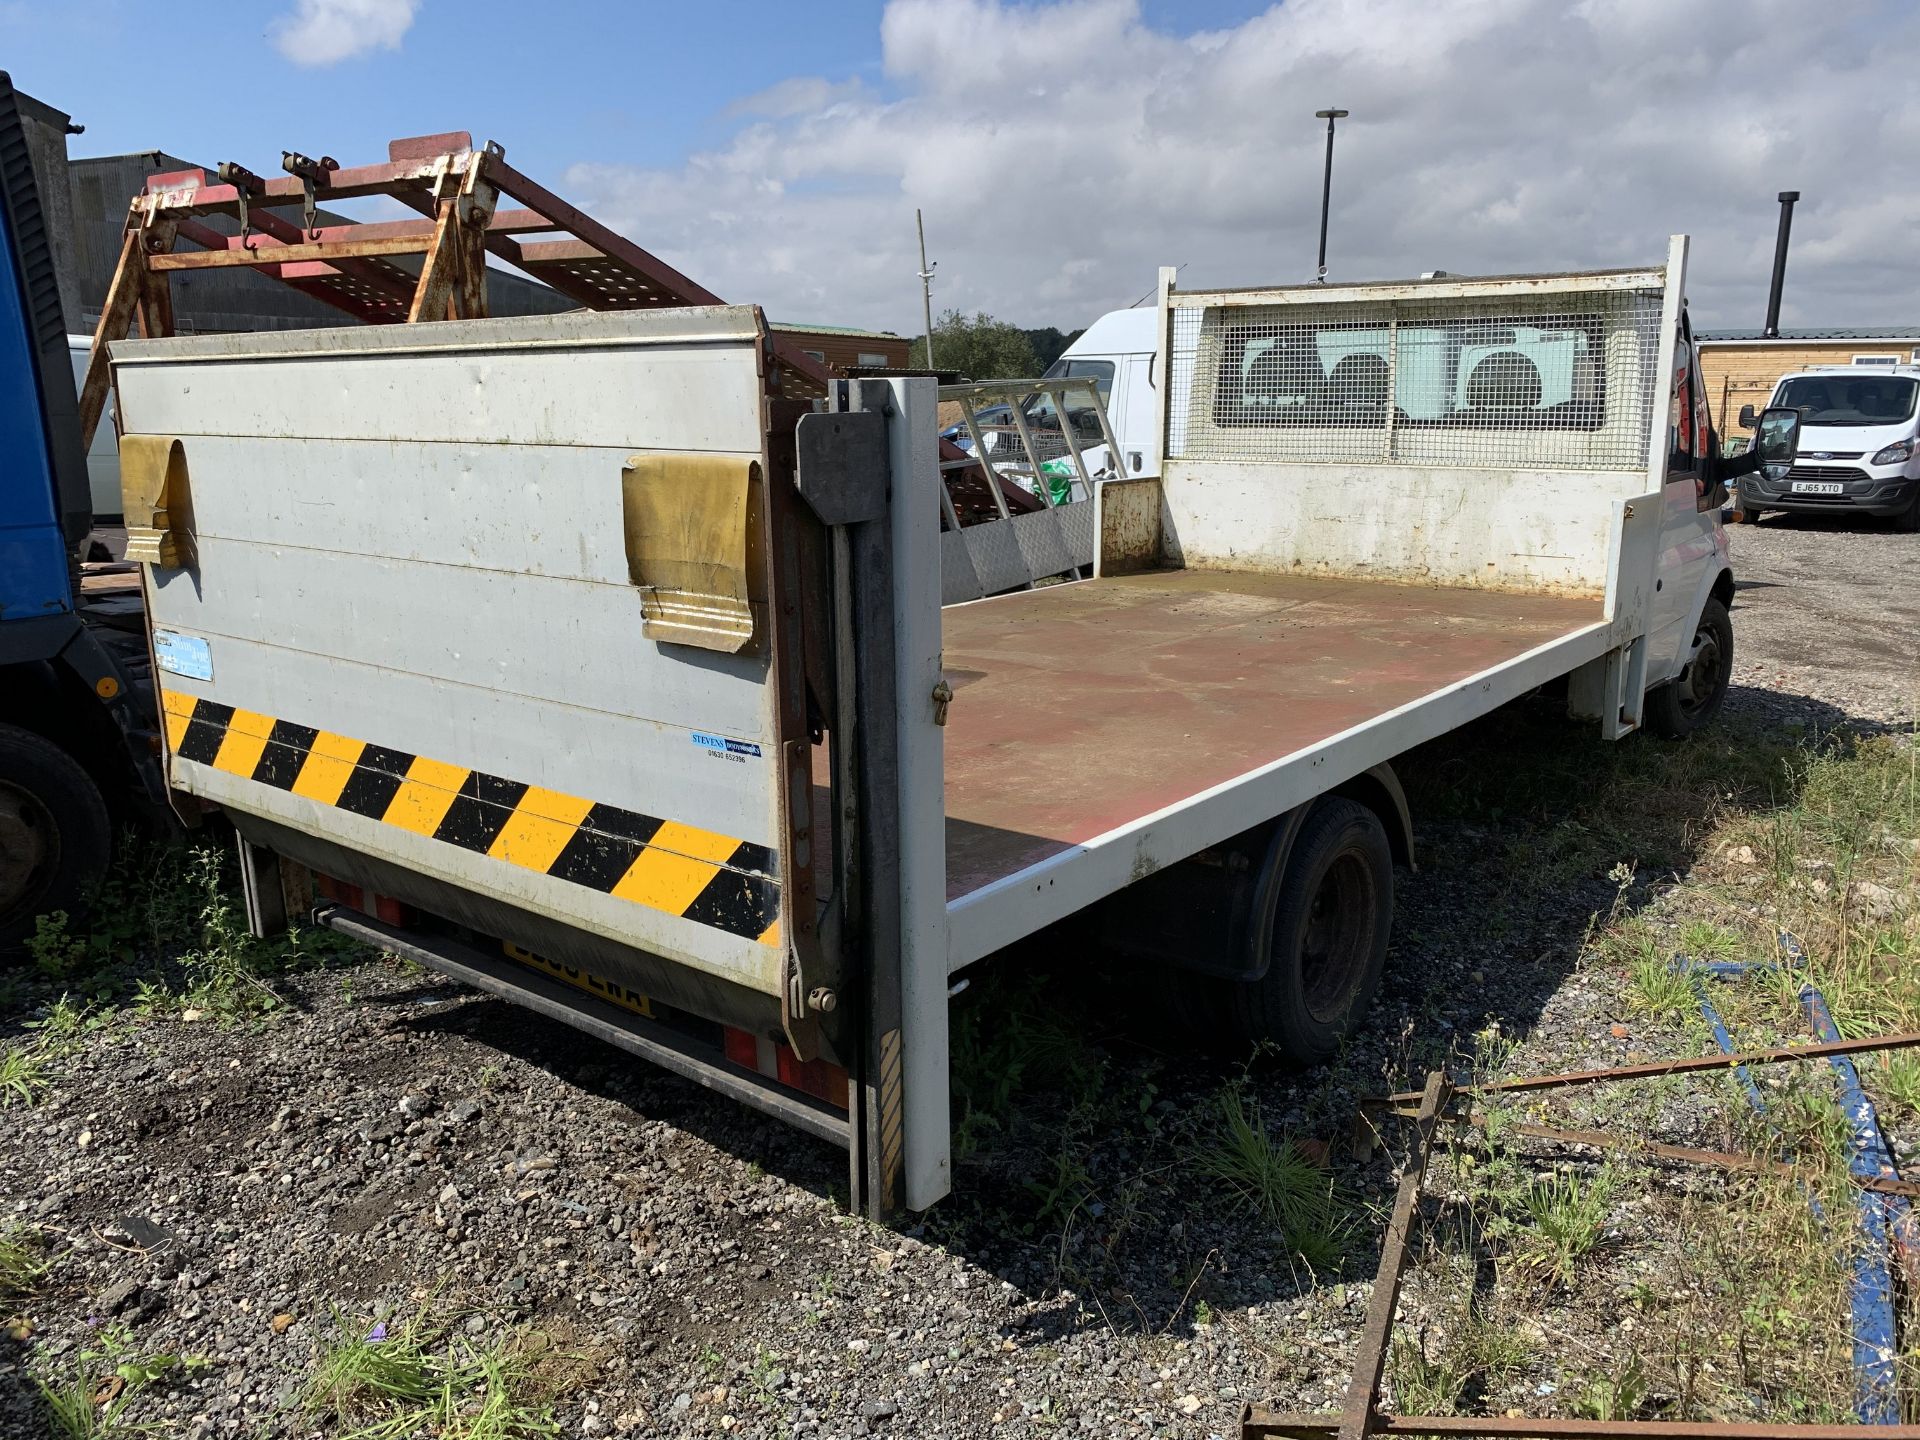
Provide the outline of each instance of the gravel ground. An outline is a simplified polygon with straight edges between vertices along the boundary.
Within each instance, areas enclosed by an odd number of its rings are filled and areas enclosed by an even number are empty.
[[[202,1359],[143,1388],[124,1416],[196,1436],[335,1434],[300,1404],[318,1352],[341,1333],[426,1312],[472,1342],[538,1336],[564,1435],[1229,1436],[1244,1401],[1337,1409],[1366,1301],[1393,1162],[1338,1159],[1355,1096],[1469,1049],[1487,1025],[1528,1038],[1527,1059],[1605,1065],[1634,1052],[1615,994],[1576,963],[1596,916],[1651,900],[1661,869],[1595,862],[1578,796],[1599,743],[1538,716],[1500,717],[1434,749],[1417,789],[1424,869],[1403,879],[1391,970],[1373,1024],[1336,1069],[1302,1076],[1160,1051],[1140,1013],[1086,1009],[1083,988],[1025,973],[1072,971],[1080,941],[1046,936],[980,986],[963,1015],[991,1073],[1026,1075],[1006,1108],[970,1130],[954,1197],[920,1220],[886,1231],[838,1213],[841,1155],[536,1017],[367,956],[281,981],[288,1009],[249,1023],[143,1018],[121,1004],[54,1066],[47,1099],[0,1112],[13,1135],[0,1161],[0,1213],[45,1228],[53,1263],[0,1348],[0,1434],[42,1437],[50,1422],[28,1373],[90,1375],[102,1323],[122,1324],[141,1351]],[[1736,532],[1738,677],[1729,724],[1900,726],[1913,718],[1916,537],[1780,518]],[[1227,1093],[1312,1156],[1328,1150],[1354,1218],[1345,1262],[1304,1263],[1274,1224],[1203,1172]],[[1484,793],[1519,745],[1566,749],[1565,785],[1508,823]],[[1581,1323],[1565,1296],[1537,1318],[1543,1353],[1512,1380],[1508,1404],[1551,1391],[1559,1337]],[[1058,1067],[1021,1051],[1024,1017],[1038,1011],[1087,1031],[1094,1043]],[[51,996],[30,990],[0,1020],[11,1041]]]
[[[1742,699],[1772,713],[1831,723],[1831,708],[1854,721],[1912,726],[1920,700],[1920,607],[1920,534],[1894,534],[1887,522],[1776,514],[1755,525],[1729,527],[1736,578],[1736,684],[1756,693]]]

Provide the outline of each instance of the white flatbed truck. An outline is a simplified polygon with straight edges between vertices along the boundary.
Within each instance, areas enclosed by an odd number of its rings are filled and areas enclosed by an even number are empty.
[[[771,398],[768,329],[754,307],[713,307],[118,343],[111,353],[129,475],[169,558],[145,574],[173,788],[231,817],[256,930],[309,916],[547,1013],[848,1147],[855,1208],[927,1207],[949,1190],[948,1000],[958,973],[1053,921],[1097,906],[1117,944],[1184,970],[1187,1009],[1237,1038],[1272,1036],[1311,1061],[1360,1023],[1385,957],[1395,861],[1412,855],[1394,757],[1542,686],[1564,681],[1570,708],[1616,738],[1648,723],[1679,733],[1710,718],[1727,684],[1731,583],[1715,460],[1683,309],[1684,237],[1662,263],[1632,272],[1186,293],[1161,274],[1157,374],[1167,377],[1156,476],[1102,484],[1095,577],[941,609],[933,382],[838,381],[823,411]]]

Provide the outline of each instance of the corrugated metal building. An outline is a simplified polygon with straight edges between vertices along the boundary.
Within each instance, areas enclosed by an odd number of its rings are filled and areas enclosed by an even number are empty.
[[[1781,376],[1813,366],[1842,365],[1879,366],[1920,363],[1920,325],[1910,326],[1780,330],[1778,337],[1767,338],[1761,330],[1701,332],[1698,337],[1701,373],[1713,410],[1714,423],[1722,439],[1740,439],[1751,433],[1738,423],[1738,414],[1745,404],[1761,410]]]
[[[68,174],[80,309],[77,333],[93,332],[117,261],[129,200],[143,190],[148,175],[203,167],[160,151],[70,160]],[[175,272],[170,278],[177,331],[181,334],[293,329],[361,323],[352,317],[292,287],[242,268]],[[491,313],[501,316],[552,313],[577,308],[572,301],[532,279],[489,265],[488,302]],[[202,222],[230,234],[238,230],[234,221],[210,216]],[[321,209],[320,224],[347,224],[350,218]],[[400,256],[390,262],[418,272],[419,257]],[[297,209],[275,211],[299,222]],[[69,315],[69,329],[76,329],[76,318]]]

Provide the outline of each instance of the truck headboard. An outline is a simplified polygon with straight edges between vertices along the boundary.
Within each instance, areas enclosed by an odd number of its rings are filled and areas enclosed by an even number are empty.
[[[1174,291],[1168,284],[1162,310],[1170,381],[1164,438],[1165,550],[1169,560],[1189,567],[1291,570],[1435,583],[1595,593],[1605,588],[1614,502],[1647,492],[1651,432],[1665,414],[1656,382],[1669,284],[1667,268],[1589,274],[1250,291]]]

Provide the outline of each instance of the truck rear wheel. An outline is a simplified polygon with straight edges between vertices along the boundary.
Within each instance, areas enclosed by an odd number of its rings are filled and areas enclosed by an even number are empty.
[[[63,751],[34,732],[0,724],[0,952],[16,945],[33,932],[35,917],[56,910],[76,911],[86,891],[103,875],[111,854],[111,831],[107,808],[97,786],[84,768]]]
[[[1645,698],[1645,717],[1648,727],[1665,738],[1684,738],[1707,724],[1719,713],[1729,687],[1734,651],[1732,626],[1727,610],[1718,599],[1707,598],[1689,652],[1688,660],[1677,677],[1649,691]]]
[[[1232,983],[1225,1010],[1227,1023],[1244,1043],[1271,1042],[1292,1062],[1304,1066],[1329,1060],[1361,1022],[1381,980],[1391,925],[1393,901],[1393,861],[1386,831],[1375,812],[1351,799],[1331,795],[1315,802],[1294,841],[1268,922],[1269,968],[1259,980]]]

